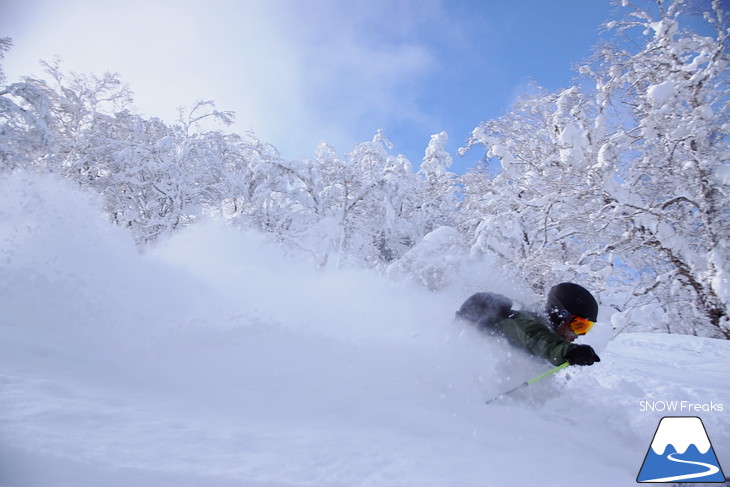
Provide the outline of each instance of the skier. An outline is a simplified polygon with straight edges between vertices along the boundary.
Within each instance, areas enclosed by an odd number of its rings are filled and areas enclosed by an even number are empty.
[[[477,293],[468,298],[457,312],[457,316],[475,324],[483,331],[504,336],[508,341],[530,353],[548,359],[553,365],[561,365],[567,361],[570,365],[591,365],[601,360],[591,346],[571,343],[580,335],[585,335],[597,320],[598,306],[596,301],[589,291],[576,283],[560,283],[551,288],[547,297],[546,315],[528,311],[512,311],[512,300],[501,295],[493,293]]]

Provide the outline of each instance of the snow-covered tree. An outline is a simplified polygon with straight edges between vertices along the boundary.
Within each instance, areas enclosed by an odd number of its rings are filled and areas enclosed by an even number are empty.
[[[158,119],[145,119],[139,116],[123,113],[110,120],[107,129],[89,137],[91,141],[98,139],[97,147],[104,147],[104,159],[107,163],[106,170],[94,185],[104,194],[107,210],[114,222],[133,230],[138,242],[143,245],[153,241],[161,235],[175,230],[196,220],[206,208],[220,207],[221,185],[218,132],[190,135],[176,128],[168,126]]]
[[[727,136],[730,119],[730,77],[727,70],[730,60],[726,49],[730,34],[727,13],[717,0],[704,13],[704,18],[715,34],[707,36],[682,28],[682,22],[694,6],[690,1],[656,1],[655,12],[633,6],[626,21],[609,23],[608,27],[619,32],[641,33],[646,43],[639,48],[605,48],[599,54],[599,62],[583,71],[596,78],[597,96],[603,110],[622,120],[621,128],[598,150],[601,156],[597,163],[613,169],[610,173],[603,172],[602,191],[606,206],[598,217],[607,218],[623,230],[608,246],[611,250],[621,249],[627,263],[641,275],[632,294],[641,299],[650,294],[669,313],[671,330],[707,335],[704,323],[711,323],[710,333],[730,337],[728,275],[730,267],[727,243],[730,236],[729,192],[726,177],[730,155],[730,141]]]
[[[6,81],[6,78],[2,62],[4,58],[5,54],[12,46],[12,42],[11,38],[7,37],[2,37],[0,40],[0,85],[4,85]]]
[[[558,279],[577,279],[597,288],[618,287],[631,298],[616,305],[624,311],[651,304],[665,312],[666,331],[728,337],[728,239],[730,230],[727,177],[730,148],[728,137],[730,98],[727,69],[728,18],[717,0],[704,16],[716,35],[706,37],[680,27],[683,20],[691,11],[689,2],[656,0],[654,9],[637,7],[623,1],[630,10],[627,21],[609,23],[608,28],[641,36],[644,43],[623,43],[619,39],[600,50],[593,62],[581,68],[584,83],[555,94],[544,93],[523,98],[509,115],[484,124],[474,131],[472,142],[486,145],[488,158],[499,159],[503,170],[496,175],[472,174],[465,178],[465,197],[461,207],[468,217],[477,211],[483,216],[475,231],[475,248],[496,254],[510,268],[540,291]],[[595,82],[595,88],[586,86],[586,79]]]
[[[29,83],[14,83],[0,89],[0,170],[10,170],[20,167],[29,167],[47,163],[50,156],[56,152],[54,127],[55,121],[50,111],[51,102],[43,91]]]
[[[524,97],[516,104],[511,113],[497,120],[490,121],[475,129],[471,143],[481,143],[487,147],[487,158],[499,160],[502,169],[494,177],[483,172],[463,179],[465,196],[460,208],[465,214],[481,214],[480,220],[472,220],[475,234],[475,250],[496,255],[510,272],[525,279],[535,291],[542,292],[553,283],[569,279],[595,280],[600,268],[579,268],[576,264],[584,249],[596,238],[592,231],[591,209],[604,205],[591,188],[592,181],[588,162],[592,158],[590,141],[593,135],[591,104],[579,90],[572,88],[557,94],[542,93]]]
[[[49,169],[62,175],[67,176],[83,184],[91,184],[104,170],[105,161],[101,155],[98,147],[90,144],[90,135],[97,132],[96,125],[108,126],[108,118],[126,110],[132,103],[132,93],[116,73],[105,73],[100,76],[75,73],[66,73],[62,70],[60,61],[56,59],[53,63],[41,62],[50,80],[35,78],[26,78],[25,83],[44,93],[50,101],[50,109],[54,122],[53,130],[57,144],[51,157],[46,164]]]
[[[449,137],[445,131],[431,136],[431,138],[418,172],[422,179],[418,193],[418,218],[422,226],[422,231],[424,235],[444,225],[456,227],[459,216],[456,211],[457,199],[456,175],[448,171],[454,160],[445,147]]]
[[[410,162],[403,156],[388,156],[387,149],[392,146],[379,130],[371,142],[361,143],[347,155],[346,161],[336,173],[342,178],[335,183],[339,199],[340,227],[341,231],[339,247],[341,258],[377,267],[390,262],[401,255],[412,245],[411,234],[414,203],[412,199],[414,174]]]
[[[45,162],[56,149],[54,145],[55,139],[54,133],[55,121],[51,112],[52,102],[44,91],[30,81],[14,83],[3,87],[5,76],[0,63],[0,171],[12,170],[18,167],[27,167]],[[10,38],[0,38],[0,61],[12,44]]]

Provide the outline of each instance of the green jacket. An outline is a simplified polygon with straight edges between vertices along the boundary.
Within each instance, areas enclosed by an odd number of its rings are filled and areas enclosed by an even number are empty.
[[[571,343],[557,335],[552,329],[546,319],[537,314],[521,311],[517,311],[508,317],[497,321],[494,325],[494,330],[505,337],[514,345],[521,348],[534,355],[548,359],[553,365],[561,365],[566,361],[565,355]]]

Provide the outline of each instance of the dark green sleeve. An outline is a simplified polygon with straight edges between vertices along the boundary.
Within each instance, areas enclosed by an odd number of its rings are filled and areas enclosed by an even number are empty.
[[[548,359],[553,365],[560,365],[565,362],[565,355],[570,343],[547,328],[536,316],[526,313],[518,313],[513,317],[501,320],[498,324],[499,331],[513,344],[534,355]]]

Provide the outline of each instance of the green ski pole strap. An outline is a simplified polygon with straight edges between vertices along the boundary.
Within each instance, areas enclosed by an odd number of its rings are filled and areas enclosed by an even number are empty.
[[[568,366],[569,364],[570,363],[566,362],[562,364],[536,377],[527,381],[527,384],[531,384],[540,380],[545,377],[558,371]]]

